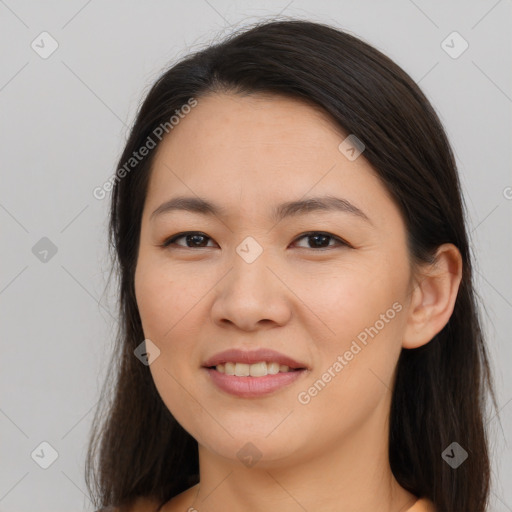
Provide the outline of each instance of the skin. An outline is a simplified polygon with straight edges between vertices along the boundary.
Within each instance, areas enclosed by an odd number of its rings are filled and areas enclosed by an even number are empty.
[[[405,224],[396,205],[363,154],[351,162],[337,148],[346,135],[321,111],[308,104],[280,96],[215,94],[199,98],[197,106],[171,131],[158,148],[144,208],[135,281],[136,296],[145,336],[159,347],[160,355],[149,367],[162,400],[182,426],[199,442],[200,483],[168,502],[164,511],[203,510],[213,512],[229,510],[266,511],[278,505],[281,511],[307,510],[369,512],[403,512],[413,505],[417,498],[400,486],[391,473],[388,456],[388,421],[394,372],[402,348],[415,348],[429,342],[447,323],[454,307],[462,269],[460,253],[451,243],[439,247],[435,266],[412,266],[407,249]],[[310,369],[298,381],[267,397],[245,399],[226,394],[213,385],[201,365],[214,354],[232,347],[248,350],[267,346],[307,364]],[[344,212],[316,212],[275,222],[270,219],[271,208],[283,202],[328,194],[346,199],[365,212],[372,223]],[[306,391],[348,350],[358,334],[374,324],[396,302],[403,307],[339,372],[307,405],[298,402],[298,393]],[[223,218],[179,211],[149,218],[157,206],[178,195],[199,196],[223,205],[229,213]],[[248,235],[256,239],[264,252],[250,265],[235,250]],[[236,454],[249,441],[261,452],[261,458],[253,467],[245,467]],[[316,229],[347,241],[351,246],[338,245],[335,238],[326,239],[322,248],[315,248],[315,240],[300,235]],[[182,237],[174,245],[163,249],[164,240],[182,231],[199,231],[207,236],[195,243]]]

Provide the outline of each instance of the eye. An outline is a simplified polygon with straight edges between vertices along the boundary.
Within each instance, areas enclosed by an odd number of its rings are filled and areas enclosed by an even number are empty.
[[[184,232],[174,235],[163,242],[162,247],[167,247],[171,245],[178,245],[179,247],[192,248],[194,247],[199,248],[205,247],[205,246],[202,240],[210,238],[203,233],[199,232]],[[176,244],[177,239],[178,240],[182,238],[185,238],[187,244],[190,242],[193,246],[184,246],[180,244]]]
[[[195,232],[191,231],[176,234],[164,241],[162,247],[166,248],[172,245],[185,248],[200,248],[207,247],[207,240],[211,240],[211,238],[201,232]],[[303,234],[294,240],[308,239],[313,240],[312,247],[302,247],[308,249],[326,249],[334,247],[336,243],[340,246],[352,247],[347,242],[332,234],[325,232],[312,231]],[[175,243],[184,237],[186,245]],[[330,241],[335,241],[334,245],[330,245]]]
[[[313,247],[304,247],[307,249],[327,249],[334,246],[329,244],[330,239],[337,243],[338,245],[345,246],[349,247],[350,245],[346,242],[340,238],[336,236],[329,233],[323,232],[316,232],[314,231],[303,234],[295,240],[300,240],[304,238],[313,240]],[[325,244],[327,241],[327,247]]]

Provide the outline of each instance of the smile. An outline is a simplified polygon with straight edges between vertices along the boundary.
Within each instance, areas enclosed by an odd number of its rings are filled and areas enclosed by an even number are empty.
[[[260,376],[228,374],[225,370],[225,365],[219,365],[214,368],[203,368],[207,373],[210,380],[218,389],[228,394],[243,398],[256,398],[266,396],[281,390],[287,387],[302,377],[307,373],[307,369],[297,369],[293,370],[286,367],[282,368],[286,371],[279,371],[275,374],[270,373]],[[262,365],[268,366],[264,363],[258,363],[253,365],[242,365],[241,373],[246,373],[251,369],[246,367],[259,367],[261,371]],[[218,370],[219,366],[224,366],[224,372]],[[228,362],[227,364],[228,368],[233,369]],[[271,369],[276,369],[270,362]],[[236,372],[236,367],[241,363],[234,365]]]
[[[205,361],[202,368],[211,383],[222,392],[242,398],[254,398],[266,396],[287,387],[311,371],[305,363],[300,362],[289,356],[268,348],[261,348],[249,351],[233,348],[216,354]]]
[[[285,373],[298,370],[299,369],[291,369],[289,366],[281,364],[277,362],[266,362],[262,361],[254,364],[227,362],[224,364],[219,364],[214,368],[219,372],[228,375],[235,375],[241,377],[262,377],[268,375],[275,375],[279,373]]]

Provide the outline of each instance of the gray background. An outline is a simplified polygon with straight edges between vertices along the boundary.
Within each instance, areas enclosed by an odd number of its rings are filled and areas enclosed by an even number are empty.
[[[213,0],[127,2],[90,0],[39,2],[0,0],[0,46],[2,54],[0,73],[1,136],[0,141],[2,182],[0,192],[1,252],[0,291],[2,348],[0,355],[1,398],[0,403],[0,512],[92,510],[83,479],[86,442],[116,329],[113,292],[104,293],[109,267],[106,245],[108,199],[96,200],[91,193],[113,173],[137,107],[147,89],[168,64],[237,27],[277,13],[333,24],[361,37],[391,57],[417,81],[436,109],[447,130],[457,158],[468,209],[475,258],[476,284],[486,310],[484,320],[497,383],[501,425],[494,410],[489,411],[495,479],[492,511],[512,511],[512,463],[510,443],[512,439],[512,375],[506,372],[511,361],[512,274],[510,268],[512,248],[511,217],[512,208],[511,139],[512,88],[511,41],[512,1],[346,1],[290,0],[261,2]],[[58,457],[48,469],[42,469],[30,455],[45,440],[58,452]],[[455,30],[470,44],[458,58],[450,57],[440,44]],[[60,46],[45,60],[31,48],[32,40],[42,46],[40,33],[47,30]],[[43,237],[50,239],[58,252],[45,254]],[[457,51],[461,42],[448,43]]]

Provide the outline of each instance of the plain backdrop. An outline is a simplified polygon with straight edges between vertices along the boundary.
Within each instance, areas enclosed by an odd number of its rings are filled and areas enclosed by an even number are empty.
[[[492,493],[492,512],[512,512],[512,459],[512,377],[511,372],[512,262],[512,197],[511,148],[512,95],[511,0],[430,2],[421,0],[365,1],[274,0],[257,2],[220,0],[160,1],[34,1],[0,0],[0,125],[1,177],[0,200],[1,243],[0,294],[2,345],[0,355],[0,512],[92,510],[84,482],[84,460],[90,425],[111,352],[115,326],[115,298],[104,292],[109,270],[106,234],[108,199],[96,200],[91,192],[112,175],[143,95],[163,70],[185,54],[259,19],[280,14],[332,24],[362,38],[395,60],[421,87],[442,119],[456,155],[464,191],[475,261],[477,291],[485,305],[484,322],[498,390],[499,411],[489,411],[495,480]],[[46,470],[40,467],[56,458]]]

